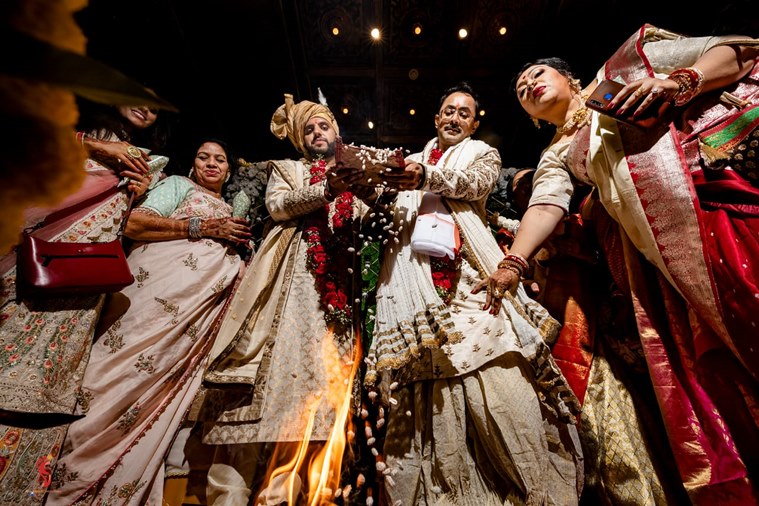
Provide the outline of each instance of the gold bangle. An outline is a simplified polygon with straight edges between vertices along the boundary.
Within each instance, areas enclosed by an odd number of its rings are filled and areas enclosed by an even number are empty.
[[[520,278],[523,276],[525,269],[519,263],[507,258],[503,259],[498,265],[498,269],[506,269],[516,273]]]

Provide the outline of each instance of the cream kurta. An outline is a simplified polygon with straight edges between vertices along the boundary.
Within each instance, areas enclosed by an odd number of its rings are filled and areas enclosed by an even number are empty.
[[[377,319],[379,329],[369,355],[386,382],[396,380],[403,386],[390,394],[398,403],[390,409],[384,455],[392,479],[384,481],[388,503],[417,504],[576,504],[582,485],[582,457],[569,409],[577,404],[551,357],[545,340],[554,336],[559,326],[540,305],[528,299],[521,289],[516,296],[505,299],[502,310],[495,317],[482,309],[486,293],[470,294],[473,287],[490,273],[503,255],[482,218],[483,203],[496,181],[501,166],[497,151],[484,143],[468,139],[446,151],[435,166],[427,165],[427,190],[443,196],[462,234],[462,263],[455,297],[446,307],[433,290],[428,256],[410,250],[408,230],[396,252],[386,253],[380,277]],[[396,203],[396,218],[413,224],[420,199],[417,192],[401,192]],[[436,144],[435,139],[411,159],[423,162]],[[396,287],[405,285],[411,293],[404,293]]]

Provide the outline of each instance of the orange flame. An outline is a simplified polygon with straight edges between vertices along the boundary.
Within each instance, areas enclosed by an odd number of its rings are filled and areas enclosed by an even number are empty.
[[[356,339],[352,361],[346,364],[334,342],[331,330],[322,340],[322,354],[327,382],[327,390],[324,395],[316,395],[309,404],[308,409],[309,414],[302,440],[294,447],[292,443],[278,443],[272,458],[272,462],[278,462],[282,456],[291,460],[271,471],[264,481],[265,485],[263,489],[275,494],[279,490],[285,492],[289,506],[297,504],[300,491],[300,473],[307,456],[312,453],[306,474],[308,481],[308,505],[313,506],[331,502],[339,489],[343,456],[347,442],[346,432],[353,429],[350,417],[352,387],[362,354],[360,339]],[[321,404],[325,400],[335,413],[335,421],[327,441],[315,452],[314,446],[310,441],[316,414]]]

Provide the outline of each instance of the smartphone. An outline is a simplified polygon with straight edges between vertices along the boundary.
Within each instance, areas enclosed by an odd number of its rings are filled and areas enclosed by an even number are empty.
[[[638,117],[632,118],[632,114],[645,97],[643,97],[632,106],[621,116],[618,112],[618,107],[611,109],[608,103],[623,89],[625,85],[616,81],[608,80],[604,80],[598,84],[593,92],[586,101],[585,105],[589,108],[614,118],[619,121],[636,126],[649,126],[656,122],[664,111],[670,104],[662,99],[657,99],[644,111]]]

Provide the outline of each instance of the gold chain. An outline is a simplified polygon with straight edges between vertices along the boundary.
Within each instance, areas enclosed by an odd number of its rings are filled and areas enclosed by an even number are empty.
[[[560,127],[557,127],[557,134],[561,135],[575,128],[580,128],[590,122],[590,109],[584,105],[588,95],[581,95],[581,107],[577,109],[566,123]]]

